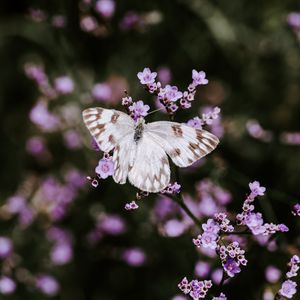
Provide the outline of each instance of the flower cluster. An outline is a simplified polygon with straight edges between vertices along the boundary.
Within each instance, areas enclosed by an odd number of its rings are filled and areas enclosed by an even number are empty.
[[[150,68],[144,68],[144,70],[137,75],[140,81],[146,88],[151,94],[157,95],[159,102],[165,107],[166,111],[170,114],[174,114],[180,106],[183,110],[184,109],[190,108],[196,92],[196,87],[199,85],[204,85],[208,83],[208,80],[205,78],[206,74],[202,71],[198,72],[195,70],[192,71],[192,75],[193,81],[188,87],[187,91],[181,92],[177,86],[165,85],[167,86],[163,87],[160,81],[155,81],[157,74],[156,72],[151,72]]]
[[[218,223],[212,219],[208,219],[206,224],[202,224],[202,228],[204,232],[201,234],[195,239],[193,239],[193,243],[198,247],[200,247],[209,248],[214,250],[217,249],[217,243],[220,238],[219,234],[220,230],[220,227]]]
[[[222,262],[222,265],[226,273],[229,277],[234,277],[237,273],[241,272],[240,265],[246,266],[247,265],[247,261],[244,256],[245,252],[245,251],[240,248],[238,242],[234,242],[226,246],[222,245],[218,247],[217,251],[218,251],[220,258]]]
[[[55,78],[53,84],[51,84],[49,79],[42,65],[32,63],[28,63],[24,65],[25,75],[36,83],[41,93],[48,99],[54,99],[61,95],[65,95],[70,94],[74,91],[75,87],[73,80],[69,76],[63,75]]]
[[[296,289],[297,285],[297,283],[289,279],[298,275],[300,260],[299,256],[295,255],[290,259],[290,263],[289,261],[288,265],[290,268],[288,272],[286,274],[286,279],[282,284],[280,289],[278,292],[279,295],[285,297],[289,299],[293,298],[297,291]]]
[[[126,230],[126,226],[125,222],[122,217],[121,218],[119,215],[102,213],[100,214],[95,215],[96,221],[94,228],[88,233],[87,238],[88,242],[92,245],[94,245],[106,235],[117,236],[124,233]]]
[[[134,102],[130,96],[126,95],[126,97],[123,97],[122,100],[122,104],[126,109],[128,114],[132,117],[134,121],[136,121],[140,118],[146,117],[151,106],[144,104],[144,102],[140,100],[136,102]]]
[[[134,210],[139,208],[138,204],[134,201],[129,202],[131,203],[126,203],[125,206],[125,210]]]
[[[172,183],[174,184],[170,183],[169,183],[167,187],[163,190],[161,192],[162,194],[166,193],[167,194],[179,194],[181,190],[181,185],[176,182]]]
[[[182,279],[182,280],[178,285],[179,289],[185,294],[189,294],[190,297],[194,300],[202,299],[205,298],[208,291],[212,286],[212,282],[209,280],[200,281],[196,280],[193,280],[189,282],[186,277]]]
[[[254,210],[255,208],[253,204],[254,201],[257,196],[263,196],[265,192],[265,187],[262,187],[258,181],[251,182],[249,185],[251,192],[247,197],[243,204],[243,212],[237,215],[236,217],[238,224],[242,225],[246,225],[251,231],[255,235],[269,235],[273,234],[277,232],[286,232],[289,230],[287,226],[283,224],[264,223],[264,221],[261,213],[255,213]]]
[[[226,298],[225,294],[221,293],[218,297],[215,297],[211,300],[227,300],[227,296]]]
[[[193,243],[198,247],[210,248],[211,249],[216,250],[218,247],[217,241],[218,242],[220,238],[220,231],[227,232],[234,232],[234,228],[231,224],[230,226],[230,221],[225,213],[217,213],[214,215],[214,219],[208,219],[206,224],[202,224],[203,233],[199,235],[196,239],[193,239]]]
[[[53,246],[50,252],[50,258],[53,264],[58,265],[63,265],[68,263],[72,260],[73,256],[73,252],[72,245],[73,237],[71,233],[70,232],[59,227],[54,226],[50,228],[47,232],[47,237],[53,244]]]
[[[108,177],[113,175],[114,173],[114,164],[111,157],[110,156],[106,154],[103,158],[99,160],[97,167],[96,166],[95,171],[99,178],[104,179],[105,179]]]
[[[213,109],[206,113],[202,113],[202,114],[201,118],[197,117],[195,117],[187,122],[187,126],[188,125],[194,128],[201,129],[205,125],[212,125],[214,121],[214,120],[218,119],[221,111],[219,107],[214,107]]]
[[[215,221],[219,224],[220,230],[224,232],[232,232],[234,231],[234,227],[230,224],[230,221],[225,213],[216,213],[214,216]]]
[[[217,211],[223,211],[225,206],[231,201],[231,194],[226,190],[213,182],[209,178],[205,178],[196,184],[197,196],[200,202],[199,205],[199,210],[203,216],[213,217]]]
[[[292,209],[292,214],[295,216],[300,216],[300,203],[298,203],[294,205]]]

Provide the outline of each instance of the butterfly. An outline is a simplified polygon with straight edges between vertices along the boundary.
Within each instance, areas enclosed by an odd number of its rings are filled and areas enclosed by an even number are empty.
[[[128,177],[129,182],[140,190],[147,192],[156,193],[166,188],[170,181],[170,168],[168,155],[177,167],[186,167],[191,165],[215,149],[219,142],[218,138],[214,135],[202,129],[196,129],[182,123],[166,121],[160,121],[147,123],[141,118],[136,122],[127,114],[118,110],[96,107],[94,108],[89,108],[83,111],[83,119],[85,124],[98,145],[101,151],[107,153],[113,150],[114,173],[113,178],[116,183],[125,184]]]

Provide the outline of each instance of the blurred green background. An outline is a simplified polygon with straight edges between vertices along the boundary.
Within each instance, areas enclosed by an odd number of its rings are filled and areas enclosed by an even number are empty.
[[[220,263],[197,252],[191,240],[198,232],[194,227],[177,237],[167,237],[162,235],[153,213],[157,196],[152,195],[144,200],[137,211],[129,213],[123,209],[126,202],[135,199],[134,187],[116,185],[110,177],[96,189],[87,184],[78,191],[63,218],[53,221],[46,210],[35,204],[36,194],[46,176],[53,176],[63,183],[68,168],[74,168],[86,176],[93,176],[94,168],[101,155],[91,149],[89,136],[82,123],[80,113],[84,108],[97,105],[122,109],[120,103],[125,88],[134,99],[142,99],[154,109],[154,97],[148,94],[139,83],[136,74],[147,66],[156,71],[163,67],[170,70],[172,84],[184,90],[191,80],[191,69],[204,70],[210,83],[200,88],[191,109],[178,113],[176,120],[185,122],[199,114],[199,107],[218,106],[222,109],[222,126],[224,130],[220,146],[201,166],[181,173],[183,191],[196,199],[195,184],[206,177],[230,192],[233,198],[227,209],[235,213],[239,212],[250,181],[259,180],[267,189],[267,195],[257,204],[267,221],[288,224],[291,232],[278,239],[278,250],[271,252],[251,242],[247,254],[250,263],[237,277],[223,288],[229,299],[262,299],[266,288],[278,289],[279,285],[266,283],[263,272],[270,263],[283,271],[291,253],[297,253],[299,222],[290,213],[291,206],[299,200],[300,142],[292,143],[286,142],[283,137],[285,133],[300,132],[300,43],[293,29],[287,23],[288,13],[300,10],[300,2],[290,0],[256,1],[235,0],[231,1],[179,0],[151,1],[116,1],[114,14],[108,18],[101,17],[94,8],[95,3],[87,4],[75,0],[45,1],[4,1],[0,3],[0,117],[1,212],[0,235],[11,238],[14,245],[14,255],[9,262],[1,262],[2,273],[16,278],[17,290],[10,295],[0,295],[0,299],[48,299],[33,284],[33,277],[41,273],[52,274],[60,284],[60,291],[53,299],[73,300],[170,299],[180,292],[176,285],[185,276],[193,278],[195,263],[199,260],[209,261],[214,269]],[[53,131],[43,130],[29,119],[30,112],[40,98],[47,98],[34,82],[25,76],[24,66],[29,63],[42,65],[51,83],[55,78],[66,75],[72,78],[75,87],[72,93],[49,100],[49,109],[61,117],[63,126]],[[69,263],[56,266],[48,260],[51,244],[44,234],[54,223],[73,233],[73,258]],[[86,237],[95,225],[95,219],[100,214],[118,214],[126,224],[126,231],[119,235],[105,235],[93,246],[88,245]],[[34,220],[27,226],[21,226],[16,216],[8,213],[5,205],[11,195],[24,194],[34,214]],[[121,258],[122,250],[136,247],[143,249],[147,259],[140,267],[132,267]],[[109,83],[113,90],[115,101],[96,101],[90,96],[94,83]],[[40,157],[28,152],[28,140],[33,136],[43,137],[48,150]],[[65,145],[63,134],[72,128],[80,135],[81,146],[73,148]],[[267,132],[267,136],[249,134],[249,120],[259,123]],[[121,24],[128,12],[135,12],[139,19],[132,26],[124,29]],[[83,19],[91,15],[98,24],[94,31],[83,30]],[[53,27],[53,16],[65,16],[65,25],[61,28]],[[40,9],[45,17],[34,17],[33,9]],[[163,113],[149,119],[167,119]]]

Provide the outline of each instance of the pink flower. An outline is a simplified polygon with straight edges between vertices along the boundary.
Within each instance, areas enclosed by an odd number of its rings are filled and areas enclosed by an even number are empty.
[[[6,295],[10,294],[14,292],[16,288],[16,283],[10,278],[5,276],[1,276],[3,277],[0,277],[0,293]]]
[[[296,12],[291,12],[290,14],[289,12],[287,19],[287,23],[291,26],[296,28],[300,28],[300,13]]]
[[[111,18],[115,11],[115,2],[112,0],[100,0],[96,2],[95,9],[99,14],[106,18]]]
[[[281,274],[281,271],[277,268],[273,266],[268,266],[265,271],[265,276],[268,282],[272,283],[276,283],[280,278]]]
[[[13,247],[12,242],[9,238],[4,237],[0,237],[0,258],[5,258],[9,256],[12,252]]]
[[[148,68],[144,68],[143,72],[139,72],[137,75],[142,85],[143,84],[151,84],[155,82],[155,77],[156,79],[157,73],[155,72],[150,72],[152,71]]]
[[[144,264],[146,259],[146,256],[143,250],[139,248],[130,248],[132,249],[127,249],[123,254],[123,258],[129,265],[134,267],[138,267]]]
[[[92,94],[95,99],[95,100],[102,101],[100,100],[106,101],[110,100],[112,96],[112,89],[110,85],[106,83],[97,83],[99,84],[95,84],[94,88],[93,86]]]
[[[253,181],[255,182],[249,183],[249,186],[251,191],[251,195],[254,197],[259,196],[263,196],[265,191],[266,191],[266,188],[259,185],[261,184],[257,181]]]
[[[289,280],[287,280],[283,282],[280,291],[279,289],[279,294],[287,298],[291,299],[296,292],[297,292],[296,288],[297,284],[293,281]]]
[[[113,161],[109,158],[101,158],[103,159],[99,160],[98,166],[95,168],[95,172],[103,179],[105,179],[109,176],[112,176],[114,173],[114,165]]]
[[[199,71],[199,72],[195,70],[193,70],[192,73],[193,84],[198,85],[204,85],[208,84],[208,80],[204,77],[206,77],[206,73],[203,71]]]
[[[57,294],[60,288],[59,284],[55,278],[49,275],[40,275],[36,280],[36,285],[39,290],[44,294],[46,295],[53,296]]]
[[[148,112],[149,108],[150,109],[149,105],[145,105],[142,100],[137,102],[134,102],[130,107],[129,105],[129,109],[133,114],[134,121],[135,120],[139,119],[138,118],[147,116]]]
[[[202,125],[204,125],[203,120],[198,117],[194,117],[194,118],[189,120],[187,123],[188,126],[198,129],[202,129]]]
[[[176,86],[172,86],[168,85],[163,89],[163,94],[164,98],[168,99],[170,101],[175,102],[183,96],[182,92],[178,91],[178,88]]]
[[[66,76],[62,76],[57,78],[56,78],[54,83],[55,89],[58,93],[65,94],[69,94],[73,92],[74,88],[74,83],[72,79],[70,77]]]

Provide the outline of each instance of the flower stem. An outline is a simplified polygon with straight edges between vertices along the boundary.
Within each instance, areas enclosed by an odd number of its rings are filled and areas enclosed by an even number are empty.
[[[179,196],[175,196],[173,199],[184,211],[194,222],[197,225],[202,229],[202,226],[201,228],[202,223],[200,221],[192,212],[184,202],[184,198],[182,196],[180,192]]]

